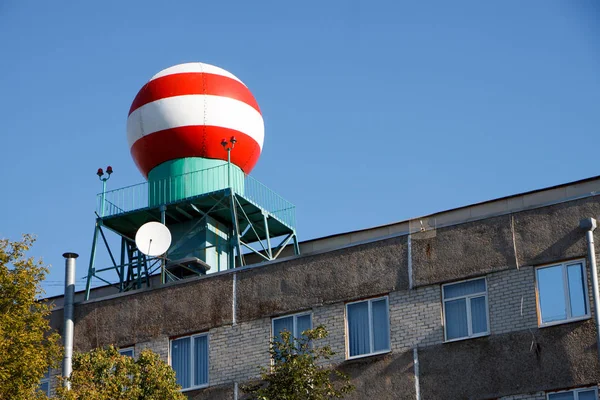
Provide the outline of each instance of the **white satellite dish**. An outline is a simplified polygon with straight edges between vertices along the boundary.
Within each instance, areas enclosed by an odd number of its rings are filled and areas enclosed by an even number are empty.
[[[148,256],[152,256],[153,257],[162,255],[167,251],[171,244],[172,239],[170,231],[164,224],[157,222],[148,222],[140,227],[135,236],[135,242],[139,251]]]

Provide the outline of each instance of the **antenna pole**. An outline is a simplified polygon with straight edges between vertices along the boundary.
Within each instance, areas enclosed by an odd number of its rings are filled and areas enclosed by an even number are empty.
[[[227,141],[226,139],[222,139],[221,144],[227,152],[228,177],[228,187],[230,188],[232,187],[231,182],[231,151],[234,147],[236,142],[237,142],[236,138],[233,136]]]
[[[106,169],[106,177],[104,177],[105,174],[102,168],[99,168],[96,174],[97,174],[99,178],[102,183],[101,204],[100,217],[104,217],[105,213],[105,205],[106,185],[106,181],[111,178],[110,177],[113,172],[112,166],[108,166]]]
[[[228,186],[231,187],[231,148],[227,148],[228,162]]]

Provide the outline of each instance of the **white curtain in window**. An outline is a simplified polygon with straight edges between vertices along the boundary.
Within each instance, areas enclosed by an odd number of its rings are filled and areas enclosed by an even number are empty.
[[[374,352],[386,350],[390,349],[389,338],[389,325],[387,309],[387,302],[384,298],[380,300],[374,301],[372,303],[373,334]]]
[[[482,333],[487,331],[487,312],[485,297],[483,296],[481,297],[473,298],[470,300],[471,302],[472,334]]]
[[[445,318],[447,339],[449,340],[468,336],[467,316],[466,303],[466,299],[458,299],[458,300],[445,301]]]
[[[354,356],[369,353],[370,351],[369,323],[368,312],[368,301],[350,304],[347,307],[348,317],[349,343],[349,355]]]
[[[444,298],[452,298],[456,297],[465,296],[476,293],[485,292],[486,290],[486,286],[485,279],[481,279],[473,280],[465,282],[449,285],[444,286]]]
[[[208,366],[209,362],[208,345],[208,336],[200,336],[194,338],[194,385],[196,386],[206,384],[208,383]]]
[[[296,320],[297,325],[296,329],[297,329],[296,337],[300,337],[304,331],[308,330],[312,328],[311,316],[312,315],[308,314],[306,315],[298,316]]]
[[[191,349],[191,341],[189,337],[185,338],[177,339],[171,342],[171,353],[172,367],[176,374],[177,383],[183,388],[187,388],[191,386],[190,378],[191,372],[191,359],[190,355]]]

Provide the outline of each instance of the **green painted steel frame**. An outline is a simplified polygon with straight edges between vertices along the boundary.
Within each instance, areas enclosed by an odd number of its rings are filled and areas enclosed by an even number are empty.
[[[121,292],[136,289],[150,285],[150,277],[158,271],[161,283],[179,279],[167,269],[168,257],[158,258],[145,257],[136,247],[134,239],[135,231],[146,221],[160,221],[168,226],[169,222],[181,222],[179,218],[201,221],[210,216],[230,226],[231,232],[232,250],[230,256],[230,269],[247,265],[244,256],[251,253],[257,255],[264,261],[274,260],[279,256],[288,244],[293,241],[294,254],[300,254],[297,236],[295,228],[289,226],[275,215],[247,198],[230,187],[225,189],[192,198],[187,198],[175,203],[137,210],[113,216],[101,216],[97,214],[86,284],[85,300],[90,298],[92,279],[96,278],[103,282],[116,288]],[[96,269],[95,262],[99,236],[101,237],[112,263],[109,267]],[[116,260],[104,233],[105,228],[121,237],[119,264]],[[115,273],[118,281],[112,282],[103,276],[111,272]],[[279,244],[273,246],[272,239],[282,238]]]

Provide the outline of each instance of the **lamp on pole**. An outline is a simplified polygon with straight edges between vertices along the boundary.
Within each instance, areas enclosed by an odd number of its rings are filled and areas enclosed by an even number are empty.
[[[101,207],[101,216],[103,217],[105,213],[105,199],[106,185],[106,181],[111,178],[110,177],[113,172],[113,170],[111,166],[107,166],[106,171],[106,175],[102,168],[99,168],[96,173],[102,183]]]
[[[236,136],[231,136],[231,137],[228,142],[226,139],[222,139],[221,144],[223,147],[227,152],[228,172],[228,185],[231,189],[231,151],[234,147],[237,141],[235,137]]]

